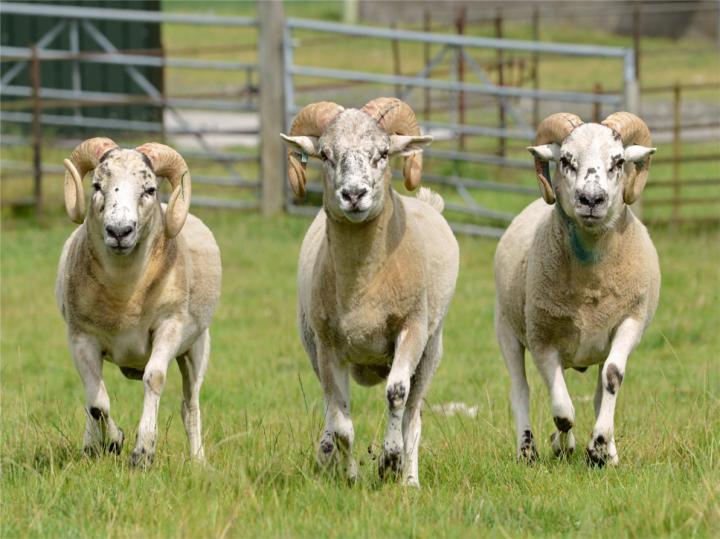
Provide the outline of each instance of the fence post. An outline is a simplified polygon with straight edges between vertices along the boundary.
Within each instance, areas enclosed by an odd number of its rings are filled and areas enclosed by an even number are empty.
[[[40,64],[37,47],[35,44],[32,48],[30,77],[32,89],[32,137],[34,186],[33,190],[35,209],[38,214],[42,211],[42,139],[41,97],[40,94],[41,83]]]
[[[498,86],[504,86],[504,54],[502,49],[497,49]],[[495,20],[495,37],[499,39],[503,39],[503,16],[502,11],[498,10]],[[505,108],[503,100],[498,98],[498,104],[499,126],[502,130],[506,128],[506,123]],[[501,136],[498,139],[498,155],[504,156],[506,152],[505,138]]]
[[[680,84],[676,82],[674,86],[673,95],[673,148],[672,152],[673,156],[672,174],[673,178],[672,220],[673,226],[678,226],[680,221],[680,160],[681,146],[680,142],[681,128],[681,88]]]
[[[455,22],[456,31],[459,36],[463,35],[465,31],[466,19],[466,7],[461,7]],[[458,58],[458,82],[464,83],[465,72],[464,49],[461,45],[457,50]],[[463,91],[460,91],[458,97],[458,121],[460,126],[464,126],[465,122],[465,95]],[[465,136],[463,132],[459,137],[459,146],[461,151],[465,151]]]
[[[602,102],[598,99],[593,102],[592,115],[592,121],[598,124],[601,120],[602,110]],[[593,89],[593,93],[597,96],[602,95],[603,91],[601,83],[595,82]]]
[[[286,175],[286,161],[284,157],[284,146],[279,134],[285,131],[286,116],[284,90],[284,74],[285,70],[283,49],[284,23],[283,5],[281,0],[263,0],[257,2],[259,21],[260,106],[261,186],[261,208],[263,216],[275,215],[283,209]]]
[[[637,115],[639,111],[640,90],[638,81],[636,77],[635,64],[635,55],[633,49],[626,49],[623,72],[624,82],[624,106],[626,111]],[[640,196],[632,206],[634,213],[640,218],[642,218],[642,196]]]
[[[641,43],[641,8],[642,4],[639,0],[635,0],[633,12],[633,47],[635,54],[635,76],[636,80],[640,81],[640,59],[641,51],[640,53]]]
[[[396,77],[402,76],[401,67],[400,52],[399,45],[399,41],[393,38],[391,41],[392,54],[393,66],[393,72]],[[398,84],[395,87],[395,97],[400,98],[402,93],[402,86]],[[395,21],[390,22],[390,28],[394,31],[397,29],[397,25]]]
[[[428,123],[431,119],[431,96],[429,88],[424,88],[424,120]],[[431,13],[427,8],[424,12],[423,21],[423,32],[431,32]],[[423,46],[424,58],[424,65],[428,66],[430,62],[430,44],[426,41]],[[428,72],[427,78],[431,78],[431,72]]]
[[[532,38],[534,42],[538,42],[540,38],[540,22],[539,9],[537,6],[533,6],[532,17]],[[539,90],[539,54],[536,52],[532,52],[532,86],[535,91]],[[537,97],[533,97],[532,110],[533,127],[536,128],[540,121],[539,117],[540,113],[539,108],[539,101]]]

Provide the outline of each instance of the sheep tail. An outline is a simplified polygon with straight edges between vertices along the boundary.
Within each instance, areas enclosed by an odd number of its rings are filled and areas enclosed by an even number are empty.
[[[416,197],[420,200],[428,204],[441,214],[444,207],[444,201],[442,196],[428,188],[421,187]]]

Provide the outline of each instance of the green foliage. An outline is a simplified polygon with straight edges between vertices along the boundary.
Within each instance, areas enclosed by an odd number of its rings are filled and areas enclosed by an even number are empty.
[[[179,413],[181,386],[179,373],[171,368],[160,408],[158,453],[153,468],[142,473],[127,464],[141,410],[142,384],[126,380],[111,363],[105,367],[105,377],[115,419],[128,435],[122,456],[92,460],[82,456],[83,390],[67,350],[64,326],[53,300],[54,275],[61,246],[73,226],[64,219],[4,220],[2,242],[1,489],[2,537],[384,537],[551,536],[712,537],[720,527],[720,429],[718,232],[655,232],[663,273],[662,304],[639,349],[630,360],[618,405],[616,432],[621,464],[617,469],[588,469],[581,450],[565,463],[552,460],[547,440],[553,427],[545,388],[531,363],[532,419],[542,457],[532,468],[514,462],[514,438],[508,397],[509,381],[493,335],[492,241],[461,237],[461,269],[458,289],[446,322],[444,358],[427,397],[420,462],[421,490],[379,483],[374,456],[379,452],[386,417],[382,386],[367,389],[353,386],[353,414],[356,430],[355,456],[361,460],[359,484],[351,487],[314,469],[313,456],[322,425],[322,393],[297,337],[295,325],[295,269],[300,244],[308,220],[289,217],[267,220],[255,215],[196,210],[215,233],[222,250],[224,266],[223,295],[211,330],[213,342],[210,366],[201,397],[208,465],[203,468],[188,462],[187,443]],[[592,426],[595,372],[566,374],[576,408],[578,449],[587,443]],[[457,400],[479,408],[477,417],[443,417],[430,406]]]

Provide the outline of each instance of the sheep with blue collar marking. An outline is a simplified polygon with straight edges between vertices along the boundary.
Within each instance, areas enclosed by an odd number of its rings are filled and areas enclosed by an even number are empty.
[[[550,393],[552,412],[557,430],[550,439],[555,456],[571,453],[576,445],[572,431],[576,416],[565,382],[563,369],[572,368],[583,371],[591,365],[599,365],[594,403],[596,420],[587,450],[588,461],[598,465],[619,463],[614,437],[614,412],[628,357],[638,343],[657,309],[660,286],[660,272],[657,254],[646,229],[629,208],[641,193],[647,179],[650,157],[654,152],[646,123],[633,114],[618,111],[599,124],[582,122],[576,115],[561,113],[549,116],[539,125],[535,145],[527,149],[535,156],[538,181],[543,198],[531,204],[515,218],[499,242],[495,257],[496,302],[495,319],[496,335],[511,378],[511,402],[515,420],[518,458],[531,461],[538,457],[529,420],[529,389],[526,377],[524,354],[528,349]],[[549,180],[548,162],[558,163],[555,179]]]

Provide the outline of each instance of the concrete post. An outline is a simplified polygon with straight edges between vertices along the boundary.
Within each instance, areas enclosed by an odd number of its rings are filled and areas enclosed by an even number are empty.
[[[260,112],[261,184],[262,188],[261,199],[262,215],[269,216],[279,213],[283,208],[286,177],[286,165],[284,145],[279,135],[285,131],[284,60],[283,50],[284,20],[283,5],[281,0],[257,0],[259,22],[259,56],[258,61],[260,68]]]

